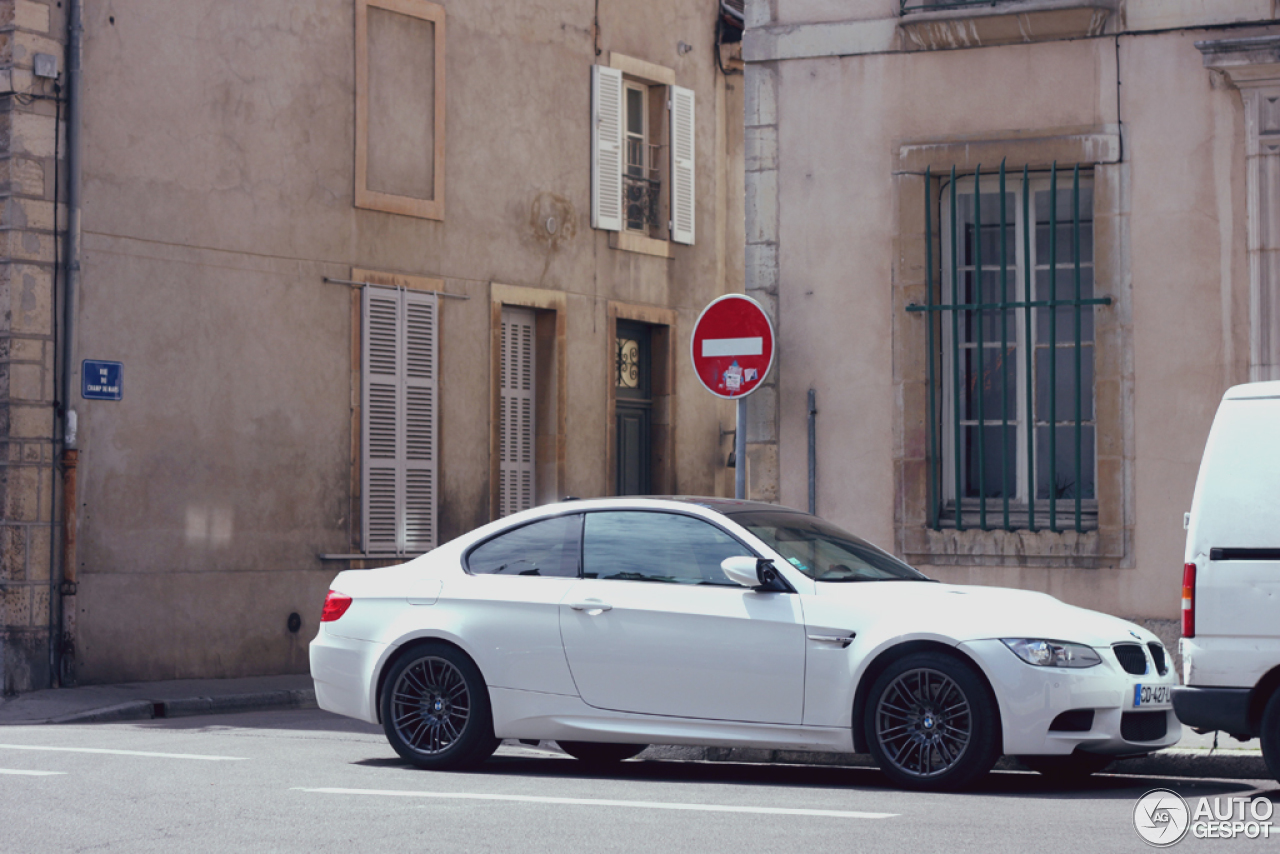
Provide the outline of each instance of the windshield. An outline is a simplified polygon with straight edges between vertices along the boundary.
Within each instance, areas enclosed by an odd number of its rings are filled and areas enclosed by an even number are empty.
[[[815,516],[797,512],[752,511],[732,514],[731,518],[762,540],[798,570],[815,581],[838,582],[901,580],[924,581],[931,580],[910,566],[867,542]]]

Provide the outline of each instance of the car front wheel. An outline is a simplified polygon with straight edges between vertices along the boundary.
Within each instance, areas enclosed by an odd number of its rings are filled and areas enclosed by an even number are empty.
[[[924,652],[907,655],[892,664],[873,682],[865,709],[864,730],[872,753],[880,768],[894,783],[908,788],[946,790],[962,788],[987,773],[998,759],[1001,747],[998,710],[982,678],[967,664],[947,654]]]
[[[478,764],[492,754],[499,744],[493,733],[492,715],[486,685],[477,667],[463,652],[447,644],[433,643],[415,648],[395,662],[387,676],[381,702],[382,721],[388,741],[400,756],[419,767],[436,770],[455,769]]]

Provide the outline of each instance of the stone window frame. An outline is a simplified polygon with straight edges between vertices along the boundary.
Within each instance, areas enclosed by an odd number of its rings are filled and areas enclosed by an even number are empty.
[[[665,151],[668,146],[666,140],[669,130],[669,118],[665,105],[676,82],[676,72],[672,68],[610,50],[607,56],[607,66],[622,72],[624,85],[629,84],[647,87],[648,91],[646,108],[649,117],[648,144],[656,145]],[[668,259],[675,258],[669,229],[665,225],[666,220],[660,216],[660,226],[650,233],[628,229],[624,223],[622,230],[608,232],[609,247],[613,249]],[[659,156],[655,167],[661,182],[660,205],[665,203],[668,212],[670,208],[670,171],[668,158]],[[653,105],[657,105],[660,122],[654,122],[655,112]]]
[[[894,254],[892,323],[895,397],[894,464],[895,485],[894,518],[896,551],[916,565],[982,565],[1093,568],[1133,566],[1133,463],[1131,281],[1128,271],[1128,166],[1120,162],[1119,132],[1110,127],[1041,134],[1012,133],[975,139],[955,138],[903,142],[898,146],[895,191],[898,223]],[[926,303],[925,198],[935,199],[953,164],[958,175],[972,175],[979,163],[990,169],[1004,159],[1018,168],[1047,169],[1056,161],[1060,172],[1077,164],[1094,172],[1095,295],[1113,297],[1112,306],[1095,308],[1095,380],[1098,528],[1090,531],[1002,530],[956,529],[931,530],[928,525],[927,340],[924,313],[906,312],[907,305]],[[935,210],[934,283],[940,281],[941,237]],[[926,188],[925,169],[932,170],[932,187]]]
[[[355,0],[355,206],[359,208],[435,220],[444,220],[445,177],[444,168],[446,117],[445,62],[445,11],[443,7],[425,0]],[[368,12],[370,7],[432,22],[434,37],[433,199],[425,199],[371,190],[368,185],[369,72]]]

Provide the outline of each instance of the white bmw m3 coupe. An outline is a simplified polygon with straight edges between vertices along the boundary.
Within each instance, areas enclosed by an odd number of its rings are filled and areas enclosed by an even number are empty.
[[[813,515],[763,503],[697,498],[623,498],[563,502],[519,513],[475,530],[401,566],[342,572],[334,579],[309,656],[320,708],[382,725],[391,745],[405,760],[427,769],[457,768],[481,762],[505,739],[553,740],[583,762],[621,762],[652,744],[739,746],[808,751],[870,753],[889,778],[905,787],[953,789],[972,783],[1006,753],[1047,774],[1086,775],[1123,756],[1143,755],[1176,743],[1181,732],[1168,695],[1177,678],[1160,640],[1137,625],[1033,592],[937,583],[889,554]]]

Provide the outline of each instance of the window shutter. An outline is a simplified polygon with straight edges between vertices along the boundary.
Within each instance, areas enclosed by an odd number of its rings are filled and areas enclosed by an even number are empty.
[[[437,298],[434,294],[411,291],[403,291],[405,309],[404,346],[405,361],[404,378],[405,400],[404,427],[404,474],[401,551],[421,553],[436,546],[437,442]]]
[[[381,288],[365,287],[363,293],[362,434],[363,438],[362,473],[363,549],[367,552],[395,552],[397,545],[396,527],[397,485],[399,480],[401,436],[400,421],[400,300],[397,291]]]
[[[535,315],[531,310],[504,308],[502,314],[502,339],[500,393],[500,514],[504,516],[532,507],[534,503],[535,471],[535,436],[534,413],[535,400],[534,349]]]
[[[670,179],[671,237],[674,242],[693,245],[695,237],[695,120],[695,98],[692,90],[672,85],[670,112],[670,142],[671,158]]]
[[[435,295],[366,285],[363,292],[362,359],[362,482],[363,548],[366,553],[398,553],[427,551],[436,544],[436,437],[437,303]]]
[[[592,69],[592,175],[591,224],[593,228],[614,231],[622,230],[623,207],[622,178],[623,171],[622,72],[616,69],[595,65]]]

